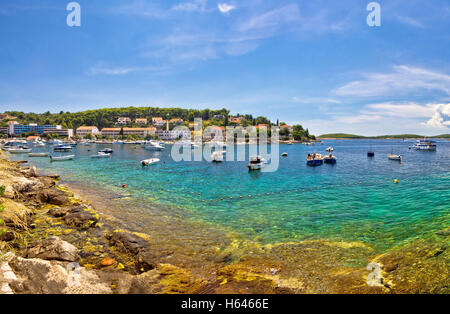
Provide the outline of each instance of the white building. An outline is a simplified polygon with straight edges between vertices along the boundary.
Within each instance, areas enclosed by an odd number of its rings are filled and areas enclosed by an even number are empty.
[[[117,124],[120,124],[125,125],[131,123],[131,119],[128,117],[119,117],[117,121]]]
[[[76,135],[81,136],[79,137],[84,138],[87,134],[91,134],[94,136],[100,133],[99,129],[95,126],[82,126],[76,129]]]
[[[163,140],[172,140],[183,139],[187,140],[191,138],[191,133],[190,131],[186,129],[187,130],[170,130],[172,131],[162,130],[158,131],[158,137]]]

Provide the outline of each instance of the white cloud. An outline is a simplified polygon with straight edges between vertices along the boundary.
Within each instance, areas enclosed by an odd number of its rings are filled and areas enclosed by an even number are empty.
[[[291,23],[300,21],[300,12],[299,8],[297,4],[290,4],[280,8],[274,9],[263,14],[255,16],[238,25],[238,30],[242,32],[253,30],[270,29],[277,28],[283,24]]]
[[[180,11],[193,12],[197,11],[198,12],[202,12],[206,10],[207,0],[195,0],[191,2],[184,2],[176,5],[171,8],[175,11]]]
[[[99,74],[115,76],[123,75],[131,73],[140,72],[160,72],[166,70],[166,68],[162,67],[112,67],[98,66],[94,66],[89,69],[88,75],[93,75],[100,75]]]
[[[330,98],[314,97],[300,97],[294,96],[293,98],[292,96],[292,101],[299,103],[304,103],[306,104],[311,103],[315,104],[320,103],[337,104],[341,103],[339,100]]]
[[[404,24],[418,28],[422,28],[422,29],[426,28],[425,25],[418,20],[407,16],[399,16],[397,17],[398,21],[399,21]]]
[[[235,6],[225,3],[219,3],[218,6],[218,8],[220,12],[225,14],[228,13],[236,8]]]
[[[434,110],[433,116],[423,125],[433,128],[447,129],[450,128],[450,103],[446,104],[441,104],[435,105]]]
[[[446,74],[415,67],[403,66],[394,66],[394,71],[390,73],[375,73],[363,74],[364,80],[353,81],[334,90],[333,93],[340,96],[356,96],[361,97],[382,96],[410,94],[412,92],[417,93],[425,91],[440,91],[450,96],[450,76]]]

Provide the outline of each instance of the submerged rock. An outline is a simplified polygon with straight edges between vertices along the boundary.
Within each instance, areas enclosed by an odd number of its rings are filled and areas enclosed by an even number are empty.
[[[64,221],[67,225],[82,228],[87,228],[95,226],[99,220],[99,216],[92,210],[86,207],[82,206],[77,206],[69,209],[63,217]]]
[[[77,248],[71,244],[62,240],[59,237],[53,236],[35,243],[25,251],[25,256],[29,258],[38,258],[46,260],[53,260],[73,262],[77,261],[80,258],[77,253]]]
[[[54,207],[56,208],[52,208],[46,213],[49,214],[49,215],[57,218],[65,216],[68,212],[69,212],[70,208],[64,208]]]

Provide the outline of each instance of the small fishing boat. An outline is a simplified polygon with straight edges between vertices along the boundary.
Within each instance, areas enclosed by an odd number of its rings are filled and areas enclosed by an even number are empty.
[[[367,151],[367,156],[370,157],[374,157],[375,156],[375,152],[373,151],[372,146],[368,152]]]
[[[323,158],[321,154],[314,153],[312,154],[308,154],[307,159],[307,165],[312,167],[319,166],[323,164]]]
[[[333,152],[334,151],[333,147],[329,147],[325,150],[328,152]]]
[[[62,161],[73,160],[75,156],[76,155],[68,155],[66,156],[50,156],[50,160],[53,162],[54,161]]]
[[[111,154],[109,153],[105,153],[100,151],[95,155],[91,155],[91,158],[110,158],[111,156]]]
[[[264,165],[264,159],[260,156],[253,156],[255,157],[250,157],[250,161],[248,165],[248,167],[249,171],[258,170],[260,170]]]
[[[114,153],[112,152],[114,151],[110,148],[106,148],[104,149],[99,151],[99,153],[110,154]]]
[[[336,164],[337,158],[330,153],[329,155],[323,157],[323,159],[324,163],[331,164]]]
[[[48,157],[49,155],[49,153],[45,152],[41,153],[29,153],[28,156],[31,157]]]
[[[219,163],[219,162],[223,162],[224,158],[223,157],[224,152],[221,152],[217,151],[213,153],[212,152],[211,159],[212,157],[212,162],[216,162]]]
[[[142,166],[148,166],[156,163],[160,161],[160,159],[154,158],[152,159],[142,160],[141,163]]]
[[[293,145],[293,143],[291,141],[286,144],[288,145]]]
[[[280,155],[283,157],[287,157],[288,155],[288,153],[286,152],[284,152]]]
[[[13,154],[17,154],[30,153],[32,150],[26,147],[19,147],[17,148],[11,148],[7,150],[9,153]]]
[[[401,155],[389,154],[387,155],[389,160],[400,161],[401,161],[402,157]]]

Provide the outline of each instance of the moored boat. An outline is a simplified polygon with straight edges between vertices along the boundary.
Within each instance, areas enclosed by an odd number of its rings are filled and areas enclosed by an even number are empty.
[[[391,154],[393,153],[387,155],[387,156],[389,160],[400,161],[401,161],[402,157],[401,155]]]
[[[323,164],[323,158],[321,154],[314,153],[312,154],[308,154],[307,159],[307,165],[312,167],[319,166]]]
[[[212,162],[223,162],[224,158],[223,157],[224,152],[223,152],[215,151],[217,152],[213,152],[211,156],[212,160]]]
[[[100,151],[95,155],[91,155],[91,158],[110,158],[111,156],[111,154],[109,153],[105,153]]]
[[[417,140],[417,142],[412,146],[408,148],[410,149],[414,149],[420,151],[436,151],[437,149],[437,145],[435,144],[436,142],[430,140],[424,139],[422,140]]]
[[[112,154],[114,151],[110,148],[106,148],[101,150],[100,149],[99,153],[110,154]]]
[[[329,147],[325,150],[328,152],[333,152],[334,151],[333,147]]]
[[[323,159],[324,163],[331,164],[336,164],[337,158],[330,153],[329,155],[323,157]]]
[[[29,153],[28,156],[31,157],[48,157],[49,155],[49,153],[45,152],[41,152],[43,153]]]
[[[50,160],[53,161],[62,161],[73,160],[75,156],[76,155],[68,155],[64,156],[50,156]]]
[[[142,160],[141,163],[142,166],[148,166],[159,162],[161,160],[157,158],[151,158],[153,159]]]
[[[165,149],[164,146],[160,145],[160,143],[151,141],[151,142],[143,146],[144,149],[152,151],[161,151]]]
[[[255,157],[250,157],[250,160],[248,166],[249,171],[258,170],[260,170],[264,165],[264,159],[260,156],[253,156]]]
[[[25,146],[22,147],[12,148],[11,148],[7,150],[9,153],[13,154],[17,154],[30,153],[32,150]]]
[[[72,151],[72,146],[64,145],[59,145],[55,146],[53,150],[56,152],[68,152]]]

